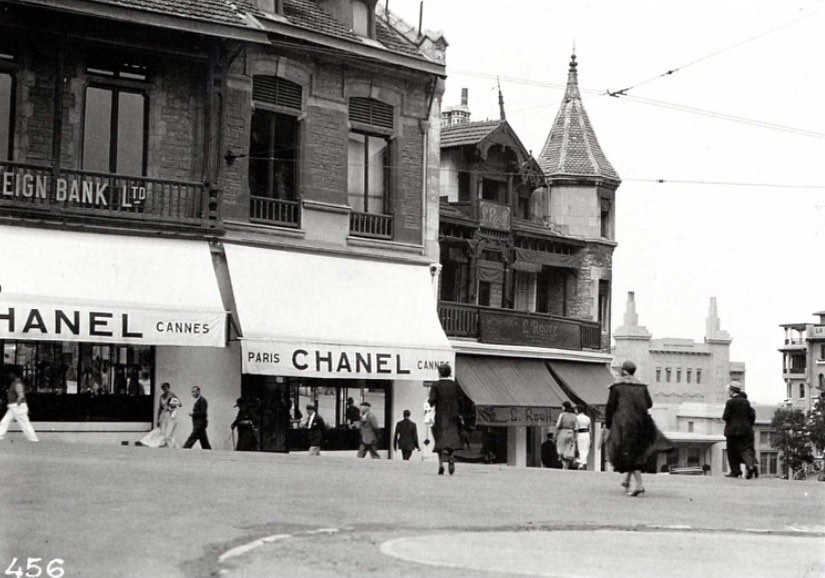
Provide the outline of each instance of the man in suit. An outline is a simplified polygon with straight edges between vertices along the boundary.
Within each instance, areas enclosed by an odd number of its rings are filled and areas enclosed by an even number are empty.
[[[206,399],[201,396],[200,388],[194,385],[191,390],[191,394],[195,401],[193,406],[193,410],[189,414],[192,418],[193,428],[189,437],[182,448],[186,449],[190,449],[196,441],[200,441],[201,448],[205,450],[210,450],[211,448],[206,432],[208,424],[207,415],[207,410],[208,404]]]
[[[420,451],[417,432],[417,427],[415,423],[409,419],[410,415],[410,410],[403,410],[403,419],[396,424],[393,442],[394,451],[401,449],[403,460],[409,460],[413,450]]]
[[[377,451],[376,446],[378,442],[378,431],[379,427],[376,417],[371,412],[371,405],[365,401],[361,403],[361,413],[359,427],[361,438],[361,443],[357,455],[359,458],[363,458],[368,451],[373,459],[381,459]]]
[[[325,426],[324,420],[318,415],[314,404],[308,404],[306,408],[308,415],[304,427],[308,430],[309,446],[309,455],[315,456],[319,456],[322,443]]]
[[[462,394],[461,388],[452,378],[452,368],[447,362],[439,366],[439,381],[431,386],[428,401],[430,407],[435,407],[435,423],[432,428],[435,441],[433,451],[438,455],[439,461],[438,475],[444,475],[444,463],[447,462],[450,476],[454,474],[455,470],[454,451],[464,446],[461,434],[460,401]]]
[[[726,423],[724,431],[727,448],[727,455],[730,471],[725,477],[738,478],[742,476],[741,463],[745,463],[747,480],[758,475],[753,446],[753,425],[755,421],[755,412],[743,392],[739,382],[734,381],[727,386],[731,397],[726,403],[722,418]]]
[[[562,469],[562,463],[559,457],[554,439],[554,434],[551,432],[546,434],[546,441],[541,444],[541,460],[544,467],[547,468]]]

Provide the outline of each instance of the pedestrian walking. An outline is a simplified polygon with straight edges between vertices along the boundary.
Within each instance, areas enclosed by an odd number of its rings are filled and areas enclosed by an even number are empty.
[[[21,379],[16,376],[12,378],[12,385],[8,388],[7,395],[7,410],[4,416],[0,422],[0,440],[4,439],[6,433],[12,421],[16,420],[25,436],[30,441],[35,442],[39,441],[35,431],[28,417],[28,407],[26,399],[25,388]]]
[[[746,467],[746,478],[759,477],[753,448],[755,412],[746,397],[739,382],[733,381],[727,386],[731,396],[726,403],[722,418],[725,422],[724,434],[726,438],[728,464],[730,471],[725,477],[738,478],[742,476],[741,464],[744,463]]]
[[[361,412],[358,407],[354,405],[354,400],[352,397],[348,397],[346,401],[345,416],[349,428],[353,429],[357,429],[361,418]]]
[[[162,439],[161,445],[165,447],[175,448],[179,447],[177,442],[174,438],[174,434],[178,424],[177,415],[178,409],[182,406],[182,402],[176,394],[171,391],[171,387],[168,382],[164,382],[161,386],[162,393],[159,400],[158,417],[158,426],[160,429]]]
[[[447,362],[438,367],[440,379],[431,386],[428,400],[429,406],[435,408],[435,422],[432,428],[434,440],[434,446],[433,450],[438,456],[439,462],[438,475],[444,475],[444,463],[447,462],[450,476],[455,473],[455,463],[454,454],[455,450],[462,448],[460,407],[461,387],[451,378],[452,372],[451,367]]]
[[[616,471],[626,475],[621,485],[625,488],[627,495],[632,497],[643,496],[645,492],[641,472],[650,456],[656,452],[669,450],[674,447],[659,431],[648,412],[653,403],[646,385],[635,378],[636,365],[628,360],[621,365],[621,378],[610,385],[608,402],[606,407],[605,424],[609,431],[607,435],[607,447],[609,460]],[[635,481],[635,489],[630,489],[631,475]]]
[[[403,460],[409,460],[412,454],[413,450],[420,451],[417,430],[417,425],[413,421],[409,419],[411,414],[410,410],[403,410],[403,419],[396,424],[393,440],[393,447],[395,451],[401,450]]]
[[[251,410],[249,402],[243,398],[237,398],[235,407],[239,409],[235,419],[230,425],[231,429],[237,432],[238,436],[235,448],[236,451],[255,451],[257,448],[257,428],[255,427],[254,416]]]
[[[321,447],[323,440],[323,436],[325,429],[325,424],[323,419],[317,413],[317,407],[313,404],[307,404],[306,408],[308,415],[304,427],[308,430],[309,448],[309,455],[314,456],[320,456]]]
[[[375,446],[378,442],[378,425],[377,420],[371,410],[371,405],[365,401],[360,404],[361,411],[359,419],[359,428],[361,441],[357,455],[360,458],[364,458],[368,451],[372,459],[381,459]]]
[[[557,419],[556,430],[556,444],[558,455],[562,462],[563,469],[571,469],[573,463],[575,459],[576,445],[576,433],[577,423],[575,414],[572,405],[568,400],[562,403],[562,411]]]
[[[195,400],[192,411],[189,415],[191,416],[193,426],[191,434],[184,444],[183,449],[191,449],[196,441],[200,441],[201,448],[205,450],[210,450],[212,449],[207,436],[206,430],[208,426],[207,412],[208,408],[208,404],[206,399],[201,394],[199,386],[193,386],[191,390],[191,395]]]
[[[576,441],[578,456],[578,469],[586,469],[591,446],[591,421],[590,417],[586,415],[584,406],[576,406],[575,410],[576,418]]]
[[[541,445],[541,456],[542,464],[545,468],[562,469],[562,464],[556,446],[553,432],[546,433],[546,440]]]

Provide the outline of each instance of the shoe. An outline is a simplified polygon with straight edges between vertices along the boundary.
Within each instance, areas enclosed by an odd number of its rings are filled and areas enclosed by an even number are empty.
[[[627,492],[627,495],[631,497],[644,497],[645,489],[643,488],[637,488],[636,490]]]
[[[752,469],[754,479],[757,479],[759,476],[759,471],[758,466],[755,465]]]
[[[449,462],[448,467],[449,474],[452,476],[454,474],[455,470],[455,466],[454,462]]]
[[[628,489],[630,485],[630,482],[628,481],[623,481],[622,483],[621,481],[621,486],[626,489]]]
[[[443,475],[445,470],[443,466],[440,466],[438,470],[438,475]]]
[[[753,468],[748,467],[746,470],[746,473],[745,478],[749,480],[753,478],[754,474]]]

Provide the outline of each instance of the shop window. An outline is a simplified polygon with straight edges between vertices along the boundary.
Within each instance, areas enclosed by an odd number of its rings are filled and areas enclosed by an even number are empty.
[[[700,465],[701,451],[699,448],[687,448],[686,452],[687,462],[687,467],[697,467]]]
[[[471,187],[471,176],[469,172],[462,171],[458,173],[458,202],[470,202],[472,198]]]
[[[14,76],[10,73],[4,72],[0,68],[0,160],[12,160],[14,138],[15,82]],[[5,61],[0,54],[0,66]]]
[[[657,368],[656,371],[656,382],[661,382],[661,368]]]
[[[7,388],[14,376],[19,376],[24,382],[30,402],[31,418],[35,421],[106,421],[116,422],[139,421],[151,422],[154,370],[154,349],[147,346],[106,345],[71,342],[20,341],[4,341],[0,388]]]
[[[138,176],[145,174],[147,119],[148,99],[142,91],[115,86],[96,85],[87,86],[85,102],[83,149],[83,167],[86,170]]]

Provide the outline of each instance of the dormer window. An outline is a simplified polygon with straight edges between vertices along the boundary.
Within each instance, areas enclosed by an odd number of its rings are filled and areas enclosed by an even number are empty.
[[[370,12],[367,4],[358,0],[353,0],[352,4],[353,12],[353,22],[352,29],[355,34],[362,36],[371,37],[370,30]]]

